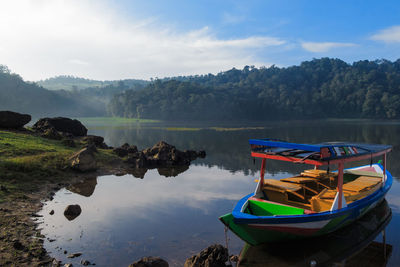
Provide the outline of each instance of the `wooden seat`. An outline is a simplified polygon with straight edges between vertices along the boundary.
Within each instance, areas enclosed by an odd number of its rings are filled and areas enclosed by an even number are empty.
[[[318,194],[318,181],[314,178],[310,177],[294,176],[296,177],[292,177],[281,179],[281,181],[286,182],[298,184],[302,186],[302,188],[307,190],[313,193],[314,194]]]
[[[347,204],[354,202],[367,196],[378,190],[381,184],[382,180],[381,178],[364,176],[362,176],[351,182],[347,183],[343,185],[343,193]],[[326,189],[316,196],[312,197],[310,201],[312,211],[319,212],[324,211],[328,211],[332,206],[335,197],[337,193],[337,190],[330,189]]]
[[[361,176],[356,179],[355,180],[350,182],[343,185],[343,190],[346,191],[359,192],[371,190],[372,188],[376,186],[382,182],[381,178],[365,176]]]
[[[326,170],[310,169],[308,170],[304,170],[301,174],[301,176],[308,177],[312,177],[318,180],[320,184],[326,187],[331,187],[336,186],[337,178],[338,174],[336,173],[329,172],[329,174]]]
[[[311,207],[308,202],[305,198],[304,194],[304,190],[302,186],[298,184],[271,179],[264,179],[264,185],[262,189],[268,200],[288,205],[308,209]]]

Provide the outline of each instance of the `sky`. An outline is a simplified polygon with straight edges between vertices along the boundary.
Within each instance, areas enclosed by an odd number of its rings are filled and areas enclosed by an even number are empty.
[[[135,79],[146,79],[222,72],[234,67],[241,69],[246,65],[259,67],[275,65],[281,67],[297,65],[304,61],[325,57],[339,58],[349,63],[361,60],[385,59],[394,61],[400,58],[400,0],[375,1],[369,0],[273,0],[167,0],[148,0],[144,1],[128,0],[0,0],[0,64],[5,65],[28,81],[35,81],[59,75],[70,75],[98,80]]]

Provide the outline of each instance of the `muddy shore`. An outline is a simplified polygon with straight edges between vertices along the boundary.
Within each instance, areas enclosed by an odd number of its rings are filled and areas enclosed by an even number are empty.
[[[38,218],[36,214],[41,210],[44,201],[51,199],[55,192],[62,188],[78,182],[82,181],[95,175],[99,176],[113,174],[119,174],[125,171],[126,166],[121,162],[98,170],[89,174],[81,173],[76,173],[63,177],[62,181],[48,182],[40,185],[40,189],[29,193],[17,194],[10,193],[6,197],[4,202],[0,203],[0,266],[52,266],[54,259],[48,255],[47,251],[43,247],[43,243],[45,238],[40,232],[37,222]]]

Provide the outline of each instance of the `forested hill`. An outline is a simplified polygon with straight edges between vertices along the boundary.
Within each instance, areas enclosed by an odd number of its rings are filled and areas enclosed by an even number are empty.
[[[87,105],[84,99],[80,98],[74,98],[61,95],[53,91],[50,91],[43,88],[34,83],[26,83],[19,75],[11,73],[9,69],[4,65],[0,65],[0,110],[9,110],[24,113],[28,113],[34,116],[55,116],[59,115],[68,116],[93,116],[106,113],[103,106],[103,111],[96,106]]]
[[[143,87],[150,82],[144,80],[132,79],[104,81],[94,80],[66,75],[58,76],[38,81],[37,84],[47,89],[52,90],[62,90],[71,91],[84,89],[89,88],[103,88],[108,86],[112,86],[116,87],[122,81],[126,87],[132,88],[139,87]]]
[[[112,115],[120,116],[170,120],[254,120],[279,119],[334,118],[367,118],[400,119],[400,59],[394,62],[385,60],[369,61],[360,61],[349,64],[338,59],[323,58],[305,62],[297,66],[282,68],[274,66],[267,68],[256,68],[247,66],[242,70],[234,69],[214,75],[210,74],[201,76],[179,77],[172,79],[156,80],[140,91],[128,90],[115,95],[108,107]]]

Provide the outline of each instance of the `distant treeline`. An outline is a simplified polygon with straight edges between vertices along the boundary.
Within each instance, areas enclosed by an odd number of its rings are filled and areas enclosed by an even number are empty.
[[[43,80],[38,81],[37,84],[47,89],[52,90],[60,90],[73,91],[85,89],[90,88],[103,88],[108,86],[117,87],[119,86],[119,83],[123,82],[123,84],[129,88],[139,86],[143,87],[149,83],[148,81],[135,79],[113,80],[104,81],[94,80],[67,75],[61,75],[54,77]]]
[[[105,82],[101,86],[97,86],[98,81],[91,80],[67,76],[60,76],[46,80],[53,85],[62,84],[71,86],[71,90],[48,90],[37,84],[32,82],[26,82],[17,74],[12,73],[6,66],[0,64],[0,110],[8,110],[30,114],[36,117],[47,116],[74,116],[78,117],[89,116],[104,116],[107,114],[106,107],[113,95],[128,89],[135,90],[142,89],[147,82],[139,80],[130,80]],[[92,84],[94,86],[82,89],[76,89],[85,84],[88,85]]]
[[[243,70],[234,69],[214,75],[210,74],[199,76],[179,77],[154,81],[141,90],[127,90],[115,95],[109,105],[109,112],[115,116],[170,120],[253,120],[327,118],[365,118],[400,119],[400,59],[394,62],[383,60],[370,61],[366,60],[350,64],[338,59],[323,58],[304,62],[297,66],[282,68],[274,66],[267,68],[258,68],[246,66]]]

